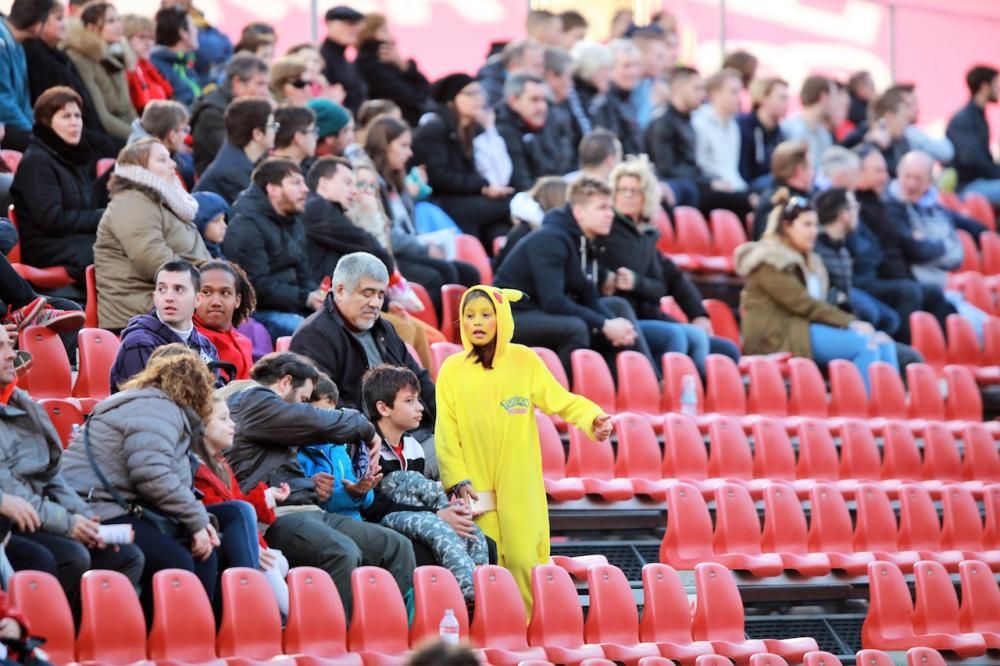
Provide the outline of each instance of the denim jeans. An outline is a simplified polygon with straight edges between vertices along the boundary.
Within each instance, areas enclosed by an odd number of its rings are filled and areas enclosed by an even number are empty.
[[[881,303],[891,307],[899,317],[899,325],[895,334],[889,333],[901,342],[908,344],[910,340],[909,316],[913,312],[923,308],[925,300],[924,291],[919,283],[911,279],[873,279],[863,284],[859,284],[857,288],[875,298]],[[853,302],[855,289],[851,289],[851,297]],[[940,300],[944,301],[941,295]]]
[[[898,313],[887,305],[865,291],[852,287],[849,292],[849,301],[854,314],[857,318],[869,322],[878,330],[895,337],[900,327],[900,318]]]
[[[868,369],[874,361],[881,361],[891,364],[898,372],[899,366],[894,342],[877,343],[872,339],[849,329],[843,329],[815,323],[809,326],[813,360],[819,365],[824,367],[831,361],[837,359],[848,359],[858,367],[865,385],[866,391],[870,396],[870,383]]]
[[[1000,179],[977,179],[965,186],[962,191],[963,194],[970,192],[981,194],[987,198],[994,206],[1000,206]]]
[[[696,367],[704,379],[705,372],[705,360],[709,350],[709,337],[704,330],[694,325],[656,320],[639,320],[639,327],[646,339],[655,360],[660,361],[664,353],[675,352],[685,354],[691,357]]]
[[[304,319],[302,315],[294,313],[264,310],[258,310],[254,312],[254,319],[260,323],[266,328],[272,339],[272,341],[276,341],[280,337],[287,336],[291,336]]]
[[[245,501],[233,500],[206,506],[207,511],[218,519],[221,545],[220,550],[220,569],[236,567],[258,568],[260,559],[256,512],[251,504]]]

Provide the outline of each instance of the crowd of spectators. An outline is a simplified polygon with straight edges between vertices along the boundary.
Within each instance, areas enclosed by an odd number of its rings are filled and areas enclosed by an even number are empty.
[[[446,337],[427,321],[444,317],[443,286],[484,283],[484,265],[457,251],[463,234],[492,255],[493,284],[526,295],[512,305],[515,342],[554,350],[570,376],[572,351],[596,348],[610,363],[621,349],[639,351],[659,377],[663,353],[687,353],[703,375],[707,354],[741,355],[736,343],[716,335],[692,276],[659,249],[660,235],[679,206],[729,210],[748,222],[749,240],[732,257],[741,284],[743,353],[791,352],[820,364],[848,358],[864,372],[874,360],[900,367],[921,358],[910,345],[909,314],[925,309],[941,320],[958,312],[980,330],[986,316],[945,281],[964,259],[960,231],[977,239],[987,227],[942,205],[936,172],[953,167],[959,191],[981,193],[1000,208],[1000,167],[991,154],[985,108],[998,99],[998,70],[978,65],[966,73],[970,100],[953,115],[942,138],[919,128],[916,88],[901,82],[879,91],[866,71],[842,81],[816,73],[794,91],[779,76],[758,76],[755,56],[735,51],[716,72],[700,72],[680,59],[676,27],[666,12],[646,27],[617,19],[608,43],[587,40],[589,25],[578,12],[530,11],[524,36],[434,82],[400,52],[387,17],[338,5],[326,12],[324,41],[277,51],[277,34],[265,23],[248,24],[235,46],[188,0],[164,0],[154,17],[123,13],[106,1],[16,0],[0,22],[0,146],[23,154],[14,174],[0,172],[0,204],[11,203],[17,224],[0,223],[3,252],[19,243],[23,264],[64,270],[67,280],[57,288],[33,287],[0,258],[0,299],[6,307],[0,338],[0,456],[9,472],[0,481],[0,523],[12,532],[5,553],[12,564],[56,573],[77,611],[79,575],[90,566],[122,570],[141,591],[148,611],[151,575],[168,566],[195,571],[212,597],[224,566],[256,566],[270,572],[280,606],[283,570],[307,564],[328,571],[350,611],[350,572],[361,563],[386,567],[407,596],[416,564],[448,563],[471,599],[470,567],[497,559],[495,544],[476,529],[469,508],[436,491],[435,394],[429,345]],[[34,323],[68,335],[82,325],[89,266],[96,286],[98,325],[122,337],[110,378],[112,391],[64,451],[54,429],[16,379],[31,358],[16,349],[18,332]],[[99,528],[110,523],[132,527],[132,544],[107,548]],[[660,299],[671,295],[688,321],[664,313]],[[290,335],[290,351],[265,352]],[[789,117],[789,96],[798,92],[799,112]]]

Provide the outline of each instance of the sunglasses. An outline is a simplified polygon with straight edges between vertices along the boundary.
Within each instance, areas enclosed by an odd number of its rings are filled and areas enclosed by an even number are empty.
[[[288,84],[298,89],[302,89],[306,88],[309,84],[309,82],[300,78],[288,81]]]
[[[791,219],[796,217],[803,212],[811,211],[815,210],[812,204],[807,198],[797,195],[791,197],[784,206],[783,215],[784,219]]]

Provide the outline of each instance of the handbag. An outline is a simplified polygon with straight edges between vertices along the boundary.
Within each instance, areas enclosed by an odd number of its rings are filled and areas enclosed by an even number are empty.
[[[89,415],[87,422],[84,426],[83,435],[84,448],[89,462],[93,470],[106,491],[110,494],[113,500],[131,516],[138,519],[144,520],[152,525],[165,536],[180,541],[187,540],[190,535],[178,519],[154,507],[147,502],[139,500],[128,503],[109,482],[99,467],[91,449],[89,433]]]

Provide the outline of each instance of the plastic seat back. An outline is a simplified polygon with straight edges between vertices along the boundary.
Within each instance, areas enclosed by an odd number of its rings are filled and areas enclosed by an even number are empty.
[[[807,538],[808,530],[804,512],[793,488],[784,483],[769,483],[764,489],[764,504],[765,518],[761,541],[762,548],[766,552],[801,554],[808,552]]]
[[[684,585],[673,568],[665,564],[652,563],[644,565],[642,572],[644,606],[640,628],[640,641],[645,642],[687,644],[692,641],[691,628],[691,608]]]
[[[948,391],[945,403],[945,415],[947,419],[978,422],[983,420],[983,410],[982,399],[975,378],[969,368],[963,365],[947,365],[944,370]]]
[[[959,290],[966,301],[988,314],[996,314],[996,305],[993,293],[981,273],[966,273],[961,275],[961,280],[957,285]],[[956,351],[954,336],[961,324],[970,325],[969,321],[956,314],[951,314],[946,319],[946,327],[949,357],[955,362],[952,354]],[[972,349],[978,349],[978,342]]]
[[[871,408],[869,413],[873,416],[878,416],[891,419],[908,419],[906,403],[906,391],[898,371],[890,365],[880,361],[875,361],[869,367],[871,393],[870,402]]]
[[[881,487],[873,483],[860,483],[855,493],[855,499],[857,507],[857,520],[854,537],[855,551],[880,551],[893,553],[897,551],[897,525],[895,515],[887,495]]]
[[[617,411],[614,381],[603,356],[594,350],[586,349],[577,349],[572,352],[571,357],[573,380],[573,392],[585,396],[603,409],[606,413],[613,414]]]
[[[830,384],[830,396],[829,411],[831,416],[855,418],[866,418],[869,413],[869,404],[863,380],[857,367],[849,361],[841,359],[834,359],[828,365]]]
[[[910,314],[909,319],[912,337],[912,344],[920,351],[928,365],[939,367],[943,366],[947,361],[947,349],[944,334],[936,318],[928,312],[917,311]]]
[[[862,649],[856,655],[856,666],[895,666],[895,661],[887,654],[879,650],[869,649]]]
[[[971,234],[962,229],[956,229],[956,232],[962,246],[963,252],[963,258],[957,272],[969,272],[973,271],[978,272],[982,269],[978,250],[974,239]]]
[[[432,363],[430,371],[433,379],[436,379],[441,367],[446,359],[451,356],[463,352],[462,345],[449,342],[433,342],[430,347]]]
[[[744,416],[747,412],[746,396],[743,390],[743,381],[736,363],[727,356],[716,354],[709,354],[706,358],[706,367],[707,387],[705,397],[705,411]]]
[[[617,403],[617,411],[628,411],[645,414],[656,414],[660,413],[661,394],[659,382],[646,356],[636,351],[625,350],[616,354],[616,361],[618,382]]]
[[[44,408],[58,435],[64,449],[69,445],[73,432],[74,426],[81,426],[84,422],[84,417],[78,405],[70,400],[49,398],[38,401],[40,405]]]
[[[715,489],[716,509],[716,523],[712,546],[717,554],[732,553],[758,556],[761,552],[761,525],[755,505],[747,490],[743,486],[728,482],[720,485]]]
[[[98,293],[96,283],[96,272],[94,264],[89,264],[85,270],[85,288],[86,294],[85,317],[85,328],[98,328],[99,324],[98,313]]]
[[[511,573],[503,567],[489,565],[477,567],[473,573],[476,605],[471,631],[472,640],[475,645],[482,648],[498,648],[510,650],[522,650],[528,648],[526,628],[528,623],[521,594]]]
[[[695,568],[696,599],[692,623],[692,635],[695,640],[709,640],[741,642],[745,640],[743,603],[738,589],[731,573],[725,566],[714,563],[700,563]]]
[[[788,662],[782,657],[778,655],[769,653],[761,653],[757,654],[751,655],[748,662],[748,666],[788,666]]]
[[[0,158],[5,164],[8,170],[12,173],[16,172],[21,160],[23,157],[23,152],[11,149],[0,150]]]
[[[676,236],[675,241],[676,250],[684,253],[707,256],[712,255],[712,240],[708,226],[700,211],[696,208],[685,206],[676,206],[673,211],[673,218]]]
[[[469,620],[467,607],[459,585],[451,571],[441,566],[417,566],[413,575],[414,618],[410,630],[410,645],[415,647],[428,640],[438,638],[440,622],[448,609],[453,611],[459,625],[459,638],[465,642],[469,638]]]
[[[288,572],[287,580],[289,591],[289,609],[288,620],[283,633],[283,653],[290,655],[306,654],[321,657],[334,657],[346,653],[346,622],[345,613],[339,593],[330,576],[324,570],[312,567],[295,567]]]
[[[920,453],[911,431],[905,423],[899,422],[890,422],[885,425],[883,432],[883,460],[882,473],[884,479],[901,479],[915,481],[922,479],[922,463]]]
[[[614,452],[610,441],[595,442],[577,428],[570,426],[568,430],[569,434],[569,448],[566,469],[567,476],[590,478],[605,480],[615,478],[615,469]]]
[[[10,604],[24,614],[31,626],[32,634],[46,637],[44,649],[53,664],[59,665],[74,662],[74,635],[75,629],[71,609],[58,579],[45,572],[29,570],[15,572],[9,582]]]
[[[747,405],[748,413],[780,417],[788,415],[788,400],[783,379],[779,367],[773,360],[766,357],[755,357],[750,359],[749,368],[749,385],[747,397]]]
[[[965,487],[958,485],[946,485],[942,491],[942,500],[943,516],[941,536],[941,544],[944,549],[976,552],[984,550],[984,529],[979,509],[971,492]]]
[[[723,209],[716,209],[709,212],[709,219],[713,244],[713,255],[731,258],[735,249],[747,241],[746,232],[737,215],[731,211]]]
[[[271,588],[264,574],[254,569],[234,567],[222,571],[221,587],[223,608],[221,624],[217,638],[217,649],[220,657],[240,657],[249,659],[266,660],[282,654],[281,616]]]
[[[94,661],[106,664],[127,664],[146,659],[146,626],[139,600],[129,579],[120,573],[106,570],[90,570],[83,574],[81,582],[82,619],[76,645],[77,658],[81,661]]]
[[[963,478],[962,460],[952,432],[945,424],[937,423],[927,423],[923,433],[923,478],[929,480],[957,481]]]
[[[453,343],[461,344],[461,338],[459,330],[461,315],[461,300],[467,288],[462,285],[454,284],[444,284],[441,289],[442,310],[441,325],[441,331],[445,336],[446,340]]]
[[[49,398],[64,398],[71,395],[72,387],[72,376],[69,360],[61,340],[55,332],[42,326],[31,326],[21,331],[19,338],[19,347],[32,355],[33,363],[27,374],[17,380],[19,387],[27,391],[34,399]]]
[[[862,640],[864,645],[884,645],[889,641],[912,638],[914,634],[911,619],[913,608],[909,590],[903,575],[898,567],[890,562],[876,561],[868,565],[870,601],[869,609],[862,627]]]
[[[754,463],[750,447],[739,420],[734,416],[716,415],[709,423],[710,453],[708,473],[710,478],[727,478],[747,480],[754,478]]]
[[[990,550],[1000,550],[1000,484],[993,484],[986,487],[983,494],[983,502],[985,506],[984,535],[984,546]]]
[[[351,586],[353,597],[353,612],[348,634],[348,649],[352,652],[364,653],[369,652],[392,654],[402,654],[408,650],[408,620],[407,611],[397,584],[387,570],[371,566],[361,566],[352,571]]]
[[[481,242],[476,236],[462,233],[455,237],[455,259],[469,263],[475,266],[480,274],[480,284],[493,284],[493,274],[491,262]]]
[[[997,219],[992,205],[989,199],[985,196],[977,192],[964,192],[962,199],[962,212],[966,215],[986,226],[989,231],[983,233],[992,233],[997,231]]]
[[[984,322],[983,329],[983,351],[984,363],[987,365],[1000,365],[1000,318],[996,317],[990,317]]]
[[[870,429],[863,421],[853,420],[844,424],[841,430],[841,442],[840,475],[842,479],[858,479],[875,481],[881,479],[881,462],[877,444]]]
[[[683,393],[684,377],[690,376],[694,379],[697,402],[697,412],[701,414],[705,407],[705,397],[704,390],[700,376],[691,358],[685,354],[674,352],[667,352],[661,359],[663,372],[664,384],[661,407],[663,412],[679,412],[681,408],[681,397]]]
[[[711,560],[714,556],[712,544],[713,538],[713,528],[711,516],[701,492],[694,486],[687,483],[679,482],[669,487],[666,500],[667,510],[667,522],[666,531],[660,547],[660,561],[680,569],[691,568],[691,563],[703,560]]]
[[[966,560],[959,564],[962,598],[959,619],[960,631],[967,632],[1000,633],[1000,587],[988,564],[973,560]]]
[[[796,462],[795,455],[792,445],[783,425],[774,419],[760,418],[754,423],[752,428],[754,459],[754,478],[791,481],[795,479]]]
[[[844,553],[854,552],[851,516],[844,498],[835,485],[827,483],[816,483],[809,489],[810,511],[810,523],[807,538],[809,552]]]
[[[843,666],[841,661],[834,655],[828,652],[816,651],[805,654],[803,660],[803,666]]]
[[[73,390],[73,397],[102,399],[110,396],[110,372],[116,358],[120,344],[118,337],[109,331],[95,328],[84,328],[79,331],[77,336],[79,353],[78,375]]]
[[[821,372],[812,359],[796,357],[788,361],[791,383],[791,387],[788,405],[789,413],[796,415],[820,418],[826,418],[829,411],[825,385]]]
[[[939,652],[931,648],[925,647],[915,647],[907,650],[907,666],[947,666],[947,662]]]
[[[916,592],[913,617],[913,627],[916,634],[942,633],[947,634],[959,634],[959,602],[951,579],[943,564],[931,561],[920,561],[915,564],[914,571]]]
[[[594,566],[588,569],[587,578],[590,597],[590,605],[585,625],[585,637],[587,643],[597,644],[608,643],[622,645],[636,645],[639,641],[639,622],[638,613],[629,583],[623,572],[611,564]]]
[[[707,478],[708,472],[708,457],[702,436],[693,420],[685,416],[677,414],[668,414],[665,419],[664,428],[664,452],[662,472],[664,478],[699,480]]]
[[[838,480],[840,463],[834,442],[829,430],[822,421],[814,420],[801,421],[798,428],[799,446],[799,452],[796,470],[797,479],[819,479],[833,481]]]
[[[921,486],[914,484],[905,484],[900,487],[898,494],[900,508],[899,529],[897,540],[900,549],[907,550],[937,552],[941,550],[941,529],[936,508],[928,492]]]
[[[570,387],[568,377],[559,357],[554,350],[543,347],[532,347],[533,351],[539,356],[549,371],[561,386],[569,391]]]
[[[963,430],[964,452],[964,477],[968,480],[979,480],[991,482],[1000,481],[1000,455],[990,432],[983,424],[973,423],[967,425]]]
[[[709,316],[715,335],[728,339],[736,345],[738,349],[742,350],[742,344],[739,325],[732,309],[727,303],[716,299],[704,299],[702,303]]]
[[[660,300],[660,309],[662,313],[676,320],[681,323],[689,323],[688,317],[673,296],[663,296]]]
[[[423,306],[423,310],[412,313],[414,317],[440,331],[440,324],[432,301],[429,294],[424,286],[416,282],[408,281],[411,287]]]
[[[987,275],[995,275],[1000,274],[1000,236],[994,231],[981,233],[979,240],[981,251],[982,272]]]
[[[618,439],[618,448],[615,469],[615,476],[620,478],[647,479],[657,480],[661,478],[662,458],[656,436],[652,426],[647,419],[637,415],[625,413],[615,416],[615,429]]]
[[[157,661],[172,660],[191,663],[207,662],[217,658],[215,646],[215,618],[203,585],[194,573],[179,569],[165,569],[154,574],[152,583],[153,601],[153,620],[148,641],[148,653],[150,658]]]
[[[543,473],[543,478],[550,479],[563,479],[566,475],[565,467],[566,465],[565,454],[559,434],[555,426],[546,415],[536,412],[536,423],[539,435]]]
[[[936,373],[929,365],[914,363],[906,366],[907,382],[910,396],[908,414],[910,418],[918,419],[945,420],[945,407]]]
[[[533,567],[531,576],[533,603],[531,620],[528,629],[528,641],[531,646],[576,648],[584,643],[584,619],[576,587],[570,575],[565,569],[553,564],[544,564]]]

